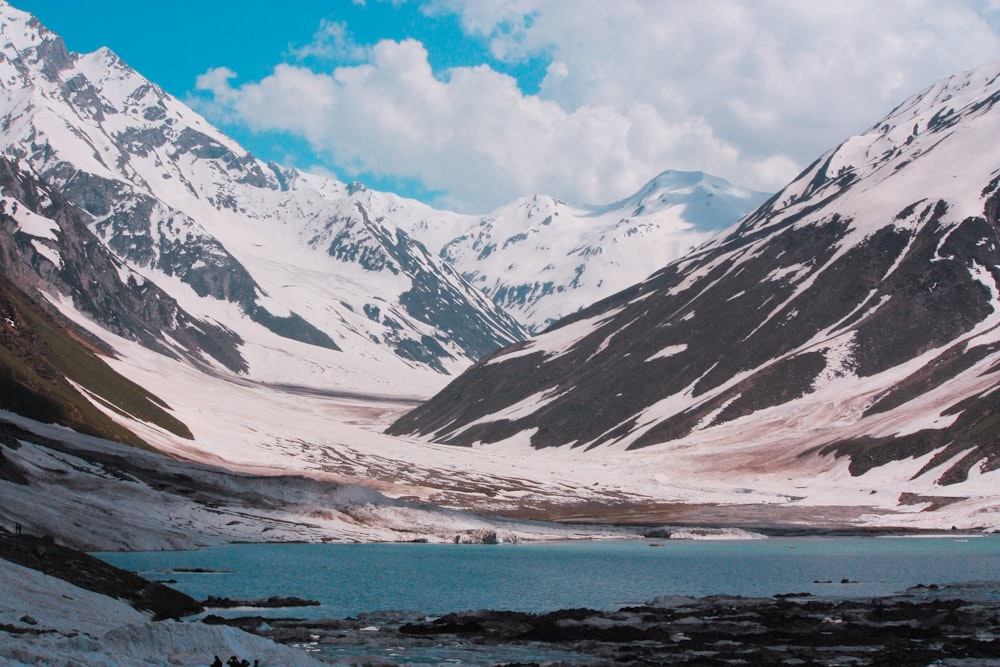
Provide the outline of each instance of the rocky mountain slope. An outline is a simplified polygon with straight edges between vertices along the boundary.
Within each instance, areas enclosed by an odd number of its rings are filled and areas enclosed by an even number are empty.
[[[868,130],[824,154],[757,211],[694,252],[670,264],[645,281],[560,322],[555,329],[484,359],[429,401],[395,423],[389,433],[418,435],[441,443],[516,448],[520,446],[642,451],[664,485],[684,477],[723,480],[729,476],[783,478],[790,498],[803,495],[814,479],[849,473],[841,487],[846,495],[878,478],[872,494],[921,479],[949,502],[996,487],[1000,456],[996,437],[1000,356],[1000,158],[992,151],[1000,121],[1000,64],[992,64],[945,79],[909,99]],[[900,502],[935,504],[925,498],[900,497]]]
[[[67,52],[61,40],[28,15],[2,3],[0,12],[4,45],[0,59],[0,151],[82,211],[84,227],[110,251],[116,269],[102,281],[116,279],[133,292],[151,283],[183,318],[176,327],[162,305],[158,316],[136,323],[133,304],[87,301],[81,281],[58,290],[74,308],[106,324],[117,320],[114,333],[233,371],[274,380],[295,380],[324,371],[350,385],[350,379],[432,369],[445,374],[464,368],[471,360],[524,336],[522,327],[391,221],[390,211],[403,205],[410,215],[435,215],[432,209],[353,186],[260,162],[188,108],[136,73],[106,49],[83,55]],[[62,232],[33,243],[44,247],[37,266],[38,281],[63,270],[60,260],[70,261]],[[41,216],[45,212],[28,200],[19,206]],[[284,357],[280,371],[269,360],[276,351]]]

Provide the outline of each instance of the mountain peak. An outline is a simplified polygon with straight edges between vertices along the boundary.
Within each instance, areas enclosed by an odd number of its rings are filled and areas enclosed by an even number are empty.
[[[703,173],[666,171],[647,183],[638,193],[613,204],[597,207],[574,207],[548,195],[536,194],[520,198],[479,219],[468,220],[465,227],[438,244],[441,256],[458,268],[465,278],[536,333],[551,323],[640,280],[740,219],[768,196],[737,187]]]
[[[616,210],[629,211],[631,216],[667,215],[670,210],[681,211],[680,216],[697,230],[705,232],[716,232],[729,226],[768,198],[768,194],[751,190],[734,185],[723,179],[697,171],[679,171],[669,170],[660,173],[648,182],[634,195],[609,205],[592,209],[595,213],[604,215]]]
[[[4,48],[12,48],[22,51],[36,46],[41,42],[59,40],[59,37],[47,29],[31,14],[17,9],[4,0],[0,0],[0,32],[5,38]]]
[[[900,201],[908,196],[914,201],[931,194],[947,202],[949,211],[943,222],[957,221],[984,213],[981,192],[969,187],[970,182],[986,183],[994,177],[997,167],[992,151],[969,148],[993,145],[998,122],[997,109],[1000,99],[1000,65],[999,61],[945,78],[909,98],[865,132],[849,138],[820,157],[776,196],[772,204],[749,221],[749,227],[771,226],[778,217],[797,216],[807,201],[837,197],[840,201],[841,214],[852,221],[853,239],[860,240],[873,233],[901,210]]]
[[[647,188],[666,189],[678,189],[686,187],[692,187],[703,182],[707,175],[701,171],[691,171],[665,170],[649,181],[640,191],[646,190]]]
[[[0,6],[0,37],[2,41],[3,64],[0,73],[4,82],[4,87],[9,87],[19,81],[24,86],[39,74],[51,81],[57,81],[59,72],[72,66],[72,58],[60,37],[47,29],[33,16],[17,9],[3,2]],[[14,71],[5,71],[10,66],[14,66]]]

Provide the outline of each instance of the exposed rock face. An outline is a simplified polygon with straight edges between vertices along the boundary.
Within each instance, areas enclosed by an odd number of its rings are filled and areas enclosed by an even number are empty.
[[[754,213],[712,241],[643,282],[560,322],[555,329],[483,360],[435,397],[394,424],[390,433],[420,435],[453,444],[492,443],[514,437],[535,447],[620,445],[632,449],[680,441],[692,446],[724,431],[743,449],[757,447],[755,465],[775,467],[778,455],[767,447],[808,423],[816,435],[801,438],[783,457],[813,454],[850,456],[854,475],[890,461],[937,452],[925,470],[947,463],[938,480],[943,484],[965,480],[968,471],[986,472],[1000,467],[1000,448],[994,435],[1000,344],[1000,158],[981,147],[990,144],[1000,120],[1000,65],[994,64],[947,79],[910,99],[869,130],[825,154]],[[828,404],[843,405],[839,410],[817,410]]]
[[[117,335],[135,340],[162,353],[174,356],[183,353],[196,357],[209,357],[235,371],[246,371],[246,365],[238,350],[242,340],[231,331],[210,322],[193,317],[160,288],[132,271],[100,242],[88,226],[86,215],[33,174],[22,170],[8,159],[0,158],[0,269],[18,287],[41,303],[46,303],[46,297],[58,294],[72,303],[75,308]]]

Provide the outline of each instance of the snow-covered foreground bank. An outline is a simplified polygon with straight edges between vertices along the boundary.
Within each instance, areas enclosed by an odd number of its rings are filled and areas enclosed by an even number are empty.
[[[13,666],[56,665],[119,666],[208,665],[216,654],[226,659],[231,655],[260,660],[263,665],[319,665],[306,653],[230,627],[171,621],[153,621],[150,615],[137,611],[124,602],[83,589],[55,577],[0,559],[0,626],[0,663]]]

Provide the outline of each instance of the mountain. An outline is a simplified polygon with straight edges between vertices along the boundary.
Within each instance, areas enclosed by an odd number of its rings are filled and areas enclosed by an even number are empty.
[[[521,199],[476,220],[461,218],[420,219],[409,231],[437,252],[466,278],[533,332],[539,332],[551,323],[642,280],[669,261],[676,259],[753,210],[769,195],[734,186],[725,180],[698,172],[665,171],[628,198],[606,206],[572,206],[543,194]]]
[[[41,250],[34,268],[40,282],[58,272],[64,282],[54,291],[37,291],[64,311],[75,309],[115,334],[220,369],[271,381],[302,382],[319,375],[337,385],[366,387],[412,380],[418,386],[433,386],[435,380],[419,380],[429,369],[443,374],[456,372],[484,354],[525,336],[521,326],[390,220],[439,215],[431,208],[390,195],[261,162],[177,100],[138,74],[106,49],[83,55],[68,52],[60,39],[27,14],[0,3],[3,43],[0,59],[0,150],[20,172],[28,173],[81,211],[86,231],[107,250],[113,270],[100,276],[82,273],[71,281],[62,263],[74,254],[63,245],[74,241],[55,231],[33,244]],[[159,294],[140,323],[134,303],[115,299],[95,300],[81,287],[91,281],[120,283],[125,291],[155,290]],[[44,217],[45,212],[27,200],[18,207]]]
[[[188,108],[133,71],[108,50],[75,55],[31,16],[0,4],[0,272],[0,310],[0,421],[27,418],[50,424],[45,435],[59,444],[86,434],[153,449],[177,458],[257,475],[293,474],[340,484],[371,486],[387,496],[484,513],[594,501],[646,503],[648,495],[599,485],[558,464],[485,454],[473,463],[453,449],[382,434],[394,418],[440,388],[449,376],[503,345],[526,337],[527,331],[422,242],[424,232],[478,228],[481,218],[435,210],[417,202],[258,161]],[[44,487],[21,488],[35,459],[11,468],[15,456],[6,451],[0,461],[0,491],[8,520],[44,498]],[[105,491],[82,480],[74,504],[106,506]],[[53,511],[41,528],[65,539],[68,530]],[[379,523],[363,504],[351,521],[370,527]]]
[[[461,216],[366,188],[261,162],[105,50],[78,56],[27,15],[0,3],[0,274],[0,408],[83,433],[149,447],[181,459],[263,476],[289,474],[374,488],[391,498],[523,517],[684,523],[784,521],[814,525],[999,526],[993,396],[996,354],[998,167],[989,150],[996,125],[996,72],[986,68],[943,83],[900,107],[887,120],[822,157],[786,189],[740,220],[641,282],[579,311],[619,270],[603,257],[634,261],[651,242],[641,231],[683,215],[682,234],[712,232],[713,219],[688,219],[694,208],[719,209],[727,187],[699,174],[664,173],[635,196],[613,205],[584,209],[532,197],[486,217]],[[558,312],[574,313],[543,334],[493,353],[527,332],[460,273],[504,296],[525,292],[518,314],[539,329]],[[38,503],[38,488],[22,489],[36,452],[18,460],[7,441],[0,466],[3,497]],[[579,301],[536,300],[547,291],[531,288],[550,245],[554,294]],[[471,371],[383,433],[398,416],[481,357]],[[583,246],[590,247],[577,289],[571,277]],[[44,427],[56,443],[80,436],[62,427]],[[378,522],[362,505],[350,521]],[[523,241],[508,225],[529,220]],[[463,450],[427,441],[478,445]],[[562,221],[587,218],[587,230]]]
[[[785,488],[787,501],[816,503],[821,485],[826,500],[879,504],[887,492],[894,504],[933,508],[979,494],[996,499],[1000,460],[1000,231],[1000,156],[993,150],[1000,121],[1000,64],[994,63],[941,81],[909,99],[868,130],[827,152],[750,216],[642,282],[565,319],[545,333],[484,358],[430,400],[397,421],[387,432],[500,451],[525,447],[588,450],[596,458],[624,452],[644,462],[634,480],[690,488],[709,483],[724,489],[731,502],[742,492],[734,480]]]
[[[185,314],[187,336],[178,340],[169,317],[137,327],[125,308],[96,313],[94,303],[72,305],[115,333],[219,368],[271,381],[307,383],[319,375],[354,388],[406,384],[438,388],[440,381],[411,379],[429,369],[445,374],[458,373],[473,361],[637,281],[754,208],[765,196],[699,173],[665,172],[628,199],[603,207],[574,207],[542,195],[518,201],[482,217],[436,210],[418,202],[259,161],[193,111],[138,74],[106,48],[84,55],[67,52],[61,40],[30,16],[3,3],[0,9],[5,44],[0,62],[0,152],[90,216],[85,226],[111,252],[122,279],[155,286]],[[275,351],[287,362],[273,364]]]

